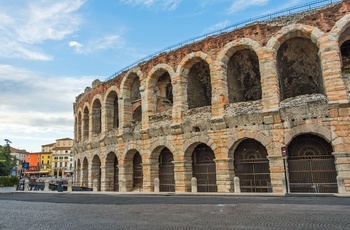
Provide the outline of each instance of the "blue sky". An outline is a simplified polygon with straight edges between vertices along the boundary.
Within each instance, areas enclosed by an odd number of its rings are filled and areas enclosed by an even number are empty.
[[[0,144],[4,144],[3,138],[13,141],[11,146],[33,152],[41,151],[41,145],[52,143],[57,139],[68,137],[73,138],[73,104],[76,96],[84,91],[85,87],[90,86],[94,79],[106,80],[111,74],[148,55],[181,41],[220,29],[243,20],[301,4],[310,1],[294,0],[127,0],[1,0],[0,17],[0,137]]]

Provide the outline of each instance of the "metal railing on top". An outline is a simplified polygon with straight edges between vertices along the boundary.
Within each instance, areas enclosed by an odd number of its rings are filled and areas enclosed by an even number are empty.
[[[287,16],[292,14],[299,13],[305,11],[319,8],[336,2],[340,2],[342,0],[315,0],[317,1],[312,1],[308,3],[303,4],[277,11],[273,13],[255,17],[245,20],[239,22],[218,30],[208,33],[192,38],[188,39],[165,48],[152,54],[145,57],[129,65],[124,68],[113,74],[105,80],[107,81],[114,78],[123,72],[136,66],[140,63],[147,61],[157,56],[162,53],[170,52],[171,51],[196,42],[204,39],[211,36],[220,34],[226,32],[232,31],[242,27],[247,24],[253,22],[259,22],[283,16]]]

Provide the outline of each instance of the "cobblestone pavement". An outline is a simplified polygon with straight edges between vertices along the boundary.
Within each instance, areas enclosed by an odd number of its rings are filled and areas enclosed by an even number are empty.
[[[58,194],[33,194],[23,193],[21,194],[0,194],[0,229],[115,229],[261,229],[343,229],[350,229],[350,198],[322,197],[215,197],[201,196],[197,197],[175,196],[140,196],[78,195]]]

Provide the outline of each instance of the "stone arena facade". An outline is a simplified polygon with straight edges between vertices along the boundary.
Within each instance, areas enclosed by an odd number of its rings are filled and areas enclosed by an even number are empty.
[[[333,3],[325,7],[261,22],[252,23],[236,30],[209,37],[202,40],[159,55],[128,70],[105,82],[95,81],[74,102],[75,132],[73,151],[75,164],[75,184],[92,188],[94,180],[99,191],[190,192],[271,192],[276,193],[293,192],[350,193],[350,70],[350,0]],[[286,151],[288,156],[282,157],[282,151]]]

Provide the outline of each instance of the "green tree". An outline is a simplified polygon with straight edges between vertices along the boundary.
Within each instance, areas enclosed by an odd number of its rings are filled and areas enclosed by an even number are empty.
[[[11,153],[10,148],[10,144],[11,142],[9,140],[5,139],[6,145],[2,146],[0,144],[0,176],[6,176],[10,175],[12,167],[13,167],[15,163],[14,161],[14,157],[9,153]]]

